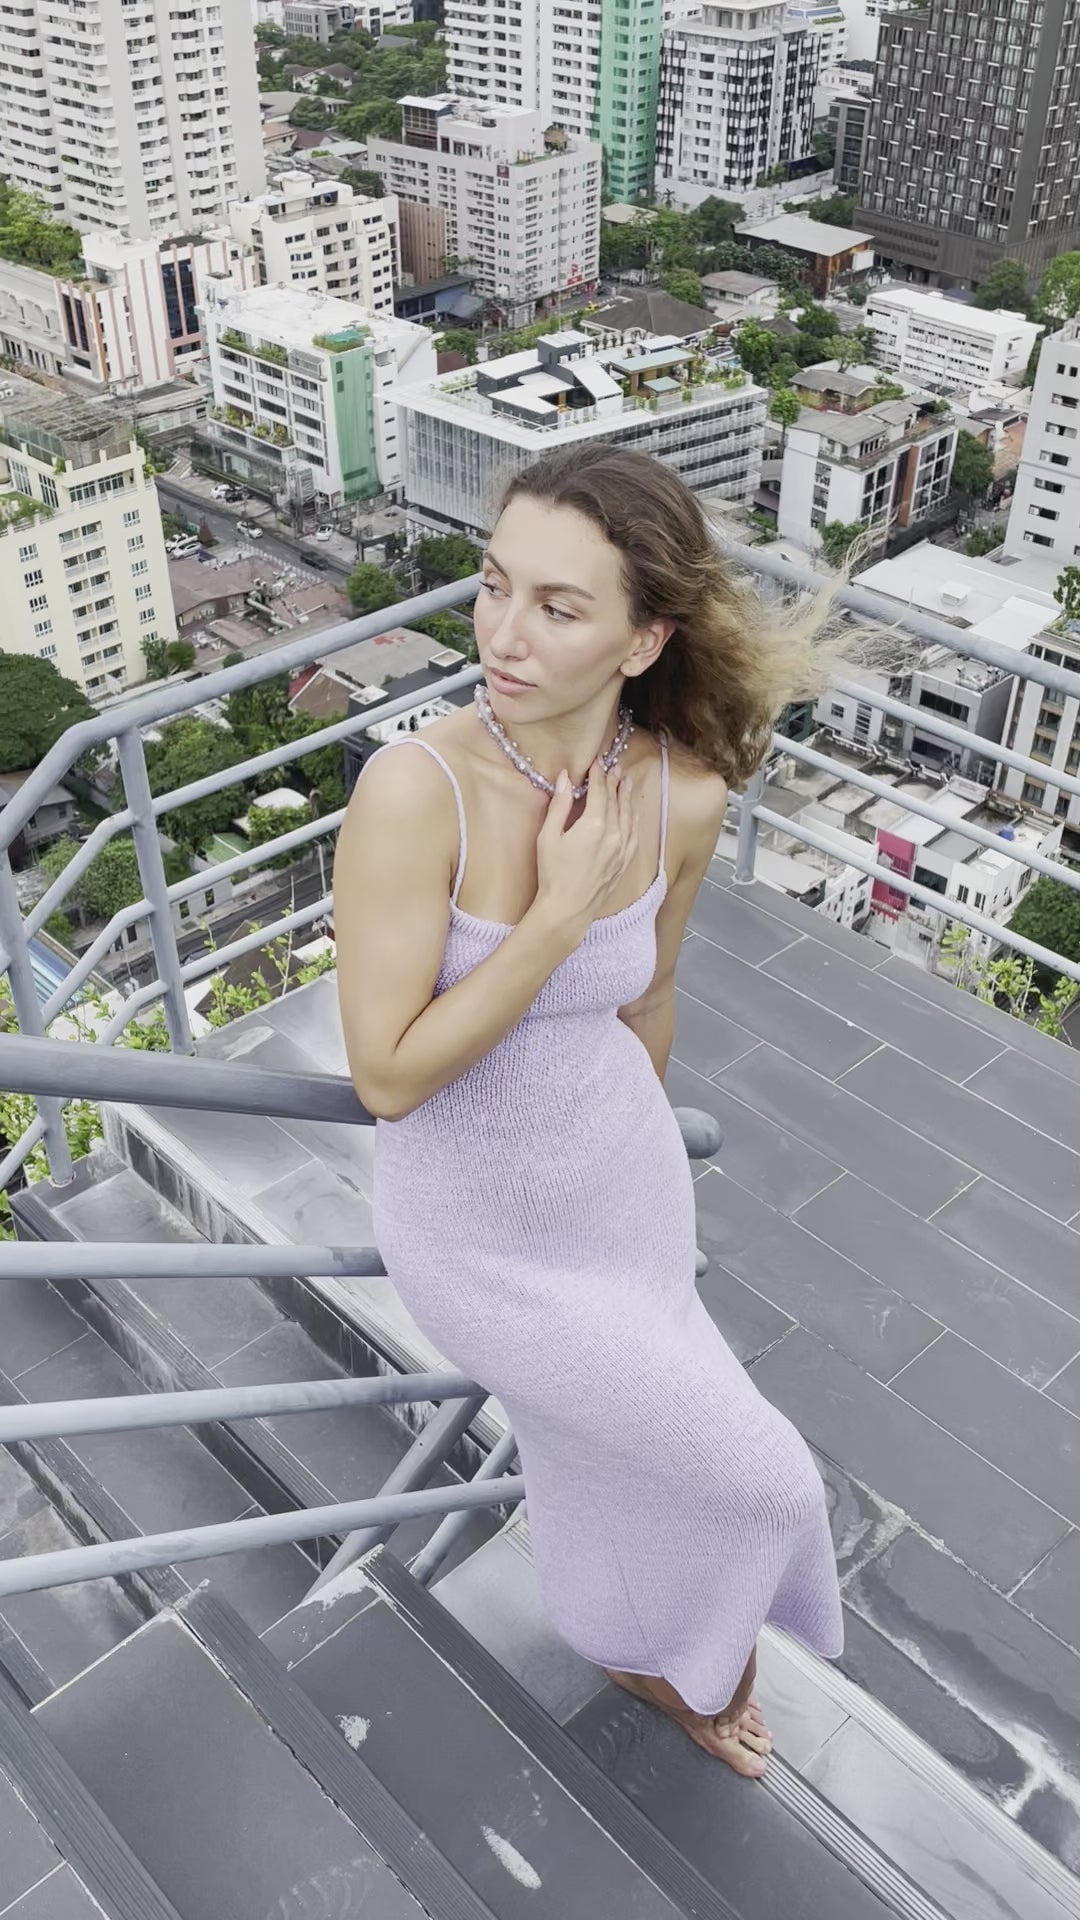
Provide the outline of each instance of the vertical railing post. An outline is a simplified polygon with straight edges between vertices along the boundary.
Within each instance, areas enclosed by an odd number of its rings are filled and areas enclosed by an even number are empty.
[[[754,810],[763,795],[765,778],[763,769],[759,768],[751,778],[741,796],[734,882],[738,884],[749,884],[755,879],[755,871],[758,824]]]
[[[21,1032],[26,1036],[43,1037],[45,1030],[9,852],[0,848],[0,943],[8,956],[8,973],[13,1003]],[[72,1160],[64,1123],[62,1099],[54,1096],[37,1098],[52,1179],[59,1185],[67,1184],[72,1177]]]
[[[117,735],[118,755],[127,805],[133,816],[133,836],[139,872],[149,911],[150,930],[156,967],[163,986],[163,1001],[172,1052],[190,1055],[194,1050],[186,1003],[179,955],[141,736],[133,727]]]

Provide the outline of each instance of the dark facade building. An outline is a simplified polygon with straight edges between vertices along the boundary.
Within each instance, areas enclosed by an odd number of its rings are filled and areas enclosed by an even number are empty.
[[[1058,253],[1080,246],[1080,0],[930,0],[926,7],[886,15],[882,21],[876,80],[877,101],[867,140],[858,223],[873,232],[877,252],[943,284],[981,282],[1000,258],[1017,258],[1034,278]]]

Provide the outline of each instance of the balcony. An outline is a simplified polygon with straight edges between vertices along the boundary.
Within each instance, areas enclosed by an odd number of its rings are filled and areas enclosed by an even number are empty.
[[[161,813],[361,731],[354,717],[174,793],[150,797],[140,729],[472,596],[466,581],[84,722],[66,734],[0,815],[5,847],[73,760],[117,727],[123,802],[24,919],[6,858],[0,862],[0,932],[21,1033],[4,1036],[5,1087],[34,1093],[38,1111],[0,1166],[21,1234],[0,1256],[0,1805],[17,1842],[0,1857],[0,1912],[51,1873],[126,1920],[216,1920],[313,1911],[397,1915],[753,1920],[1078,1920],[1080,1696],[1077,1427],[1080,1399],[1080,1071],[1072,1051],[772,886],[778,837],[816,849],[830,878],[850,867],[981,933],[982,916],[784,813],[774,790],[755,780],[699,894],[679,964],[675,1045],[667,1085],[695,1163],[701,1297],[739,1359],[811,1443],[829,1492],[847,1621],[848,1650],[832,1667],[766,1628],[759,1681],[778,1747],[762,1788],[739,1781],[557,1642],[540,1609],[507,1416],[429,1346],[395,1294],[371,1241],[371,1128],[348,1080],[332,979],[322,976],[194,1039],[189,992],[278,932],[301,939],[331,906],[313,874],[284,914],[206,954],[182,957],[172,919],[179,900],[335,833],[335,813],[168,885],[154,823]],[[40,929],[102,845],[133,828],[145,898],[120,911],[66,978],[42,959]],[[141,919],[152,928],[154,968],[87,1041],[54,1037],[118,933]],[[1013,653],[850,587],[841,596],[855,611],[1015,672]],[[77,1095],[100,1103],[105,1137],[73,1163],[60,1103]],[[858,698],[953,744],[971,740],[948,722],[858,685]],[[972,841],[1078,885],[1074,872],[973,824]],[[161,1004],[171,1051],[136,1051],[116,1043]],[[1076,675],[1025,658],[1029,677],[1063,694],[1080,691]],[[764,551],[732,553],[785,586],[808,582]],[[808,768],[837,761],[779,735],[775,745]],[[892,792],[846,755],[844,777],[882,799]],[[52,1171],[19,1190],[19,1169],[45,1149]],[[933,799],[911,801],[915,814],[954,825]]]

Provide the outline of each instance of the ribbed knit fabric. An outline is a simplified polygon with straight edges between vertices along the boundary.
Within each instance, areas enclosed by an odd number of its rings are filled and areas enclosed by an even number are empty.
[[[694,1185],[680,1130],[644,1046],[616,1014],[650,985],[656,962],[655,920],[664,896],[668,769],[664,750],[659,871],[650,888],[623,911],[598,920],[543,987],[526,1015],[481,1062],[402,1120],[377,1123],[374,1233],[389,1276],[418,1323],[446,1358],[501,1401],[519,1441],[537,1575],[548,1616],[571,1647],[598,1665],[665,1677],[697,1712],[719,1712],[730,1702],[763,1622],[788,1629],[821,1655],[838,1656],[844,1639],[835,1562],[820,1476],[797,1429],[761,1396],[715,1327],[696,1293]],[[389,744],[421,746],[439,762],[455,790],[461,843],[447,943],[435,992],[447,990],[494,952],[512,929],[463,912],[457,903],[468,852],[464,806],[454,774],[429,742],[410,734]]]

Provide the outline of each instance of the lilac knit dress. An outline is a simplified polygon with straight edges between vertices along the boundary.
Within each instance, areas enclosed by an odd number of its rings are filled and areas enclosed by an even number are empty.
[[[596,1664],[665,1677],[697,1712],[718,1712],[731,1701],[762,1623],[770,1620],[828,1657],[842,1650],[841,1607],[822,1483],[800,1434],[759,1393],[713,1324],[696,1291],[694,1186],[680,1131],[644,1046],[616,1012],[649,987],[656,964],[655,922],[666,888],[667,754],[663,751],[659,869],[649,889],[621,912],[597,920],[541,990],[527,1014],[484,1059],[400,1121],[377,1123],[374,1231],[388,1274],[419,1325],[447,1359],[501,1400],[519,1442],[537,1575],[548,1616],[571,1647]],[[421,747],[437,760],[453,786],[459,815],[460,854],[437,993],[450,988],[496,950],[512,929],[471,915],[456,905],[467,858],[466,822],[459,784],[435,748],[415,734],[388,743]]]

